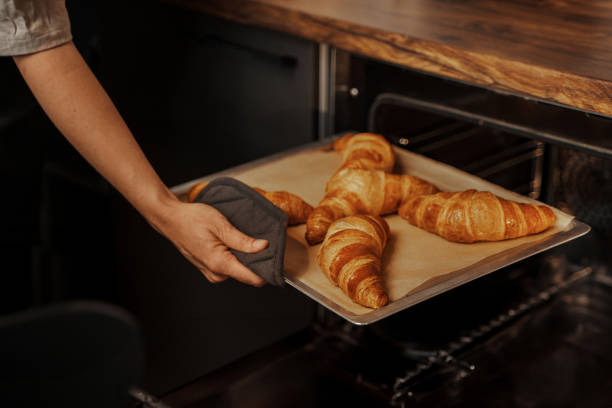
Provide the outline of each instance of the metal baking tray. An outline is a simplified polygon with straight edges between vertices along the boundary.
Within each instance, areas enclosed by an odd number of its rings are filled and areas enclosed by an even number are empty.
[[[309,287],[298,280],[291,277],[284,279],[287,283],[319,303],[328,309],[356,325],[365,325],[373,323],[428,299],[495,271],[552,248],[561,245],[586,234],[591,230],[590,226],[574,219],[566,230],[556,234],[548,239],[526,249],[520,249],[504,252],[489,258],[458,271],[458,276],[432,286],[389,303],[387,306],[370,312],[366,314],[356,314],[337,304],[327,297]]]
[[[392,301],[385,307],[375,310],[350,310],[353,305],[341,304],[343,299],[336,297],[330,296],[327,290],[318,290],[298,277],[286,273],[285,282],[323,306],[354,324],[363,325],[373,323],[430,298],[509,265],[587,234],[590,230],[589,226],[573,218],[564,228],[540,240],[501,251],[463,268],[454,270],[451,276],[431,285],[427,285]],[[213,174],[174,187],[170,190],[179,197],[184,197],[191,186],[198,182],[211,180],[221,176],[235,176],[239,178],[247,176],[266,166],[282,163],[289,167],[296,162],[293,158],[311,152],[323,152],[333,139],[327,139],[322,141],[305,145],[260,159]],[[288,190],[300,195],[299,176]],[[442,171],[448,169],[459,171],[429,159],[421,158],[421,160],[427,160],[433,165],[442,166]],[[466,174],[458,177],[476,178]],[[318,204],[310,198],[309,202],[313,205]],[[333,290],[340,290],[329,284]],[[285,173],[290,173],[292,169],[288,169]],[[259,183],[259,187],[266,188]],[[312,259],[307,263],[312,264]],[[313,256],[311,251],[309,257]]]

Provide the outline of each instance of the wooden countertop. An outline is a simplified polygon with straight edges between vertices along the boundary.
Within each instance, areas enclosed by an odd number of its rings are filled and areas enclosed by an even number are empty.
[[[170,0],[169,2],[238,22],[273,29],[395,64],[505,92],[534,98],[612,117],[612,1],[594,0],[517,0],[513,1],[475,0]]]

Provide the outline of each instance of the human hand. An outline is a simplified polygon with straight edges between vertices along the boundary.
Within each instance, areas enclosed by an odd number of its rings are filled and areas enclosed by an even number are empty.
[[[223,215],[211,207],[201,204],[190,204],[179,201],[160,180],[109,97],[87,65],[72,42],[39,52],[15,57],[15,62],[26,82],[51,120],[77,151],[138,210],[153,227],[169,239],[189,261],[198,267],[210,282],[219,282],[231,277],[245,283],[256,286],[262,286],[264,281],[236,259],[229,250],[228,246],[239,251],[253,253],[263,250],[267,245],[267,241],[256,240],[235,229]]]
[[[152,226],[169,239],[188,260],[197,267],[208,280],[213,283],[221,282],[230,277],[244,283],[259,287],[265,283],[263,279],[237,260],[229,250],[231,248],[242,252],[255,253],[265,249],[268,245],[267,241],[250,237],[238,230],[218,211],[213,207],[200,203],[184,203],[177,200],[170,203],[164,213],[165,215],[154,221],[149,220]]]

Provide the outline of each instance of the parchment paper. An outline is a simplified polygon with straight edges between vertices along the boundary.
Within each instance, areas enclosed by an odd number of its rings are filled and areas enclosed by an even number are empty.
[[[540,234],[507,241],[466,244],[448,242],[442,238],[413,226],[397,215],[384,216],[392,232],[383,256],[383,276],[391,302],[421,290],[465,272],[466,268],[491,256],[510,250],[535,244],[568,227],[573,217],[551,207],[557,217],[556,226]],[[248,184],[272,191],[285,190],[300,196],[315,207],[323,197],[326,183],[341,163],[340,155],[326,148],[320,148],[291,155],[230,175]],[[305,242],[305,225],[289,228],[286,245],[284,272],[354,314],[361,315],[373,311],[352,301],[337,287],[332,285],[316,264],[316,255],[320,245],[312,247]],[[469,189],[487,190],[501,197],[521,202],[538,202],[512,192],[452,167],[395,147],[396,163],[395,173],[410,174],[431,182],[444,191],[459,191]]]

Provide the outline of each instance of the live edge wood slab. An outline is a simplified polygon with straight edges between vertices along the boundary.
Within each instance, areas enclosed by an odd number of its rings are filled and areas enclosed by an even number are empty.
[[[358,0],[168,0],[168,2],[237,22],[276,30],[398,65],[517,95],[521,95],[612,117],[612,1],[591,0]]]

